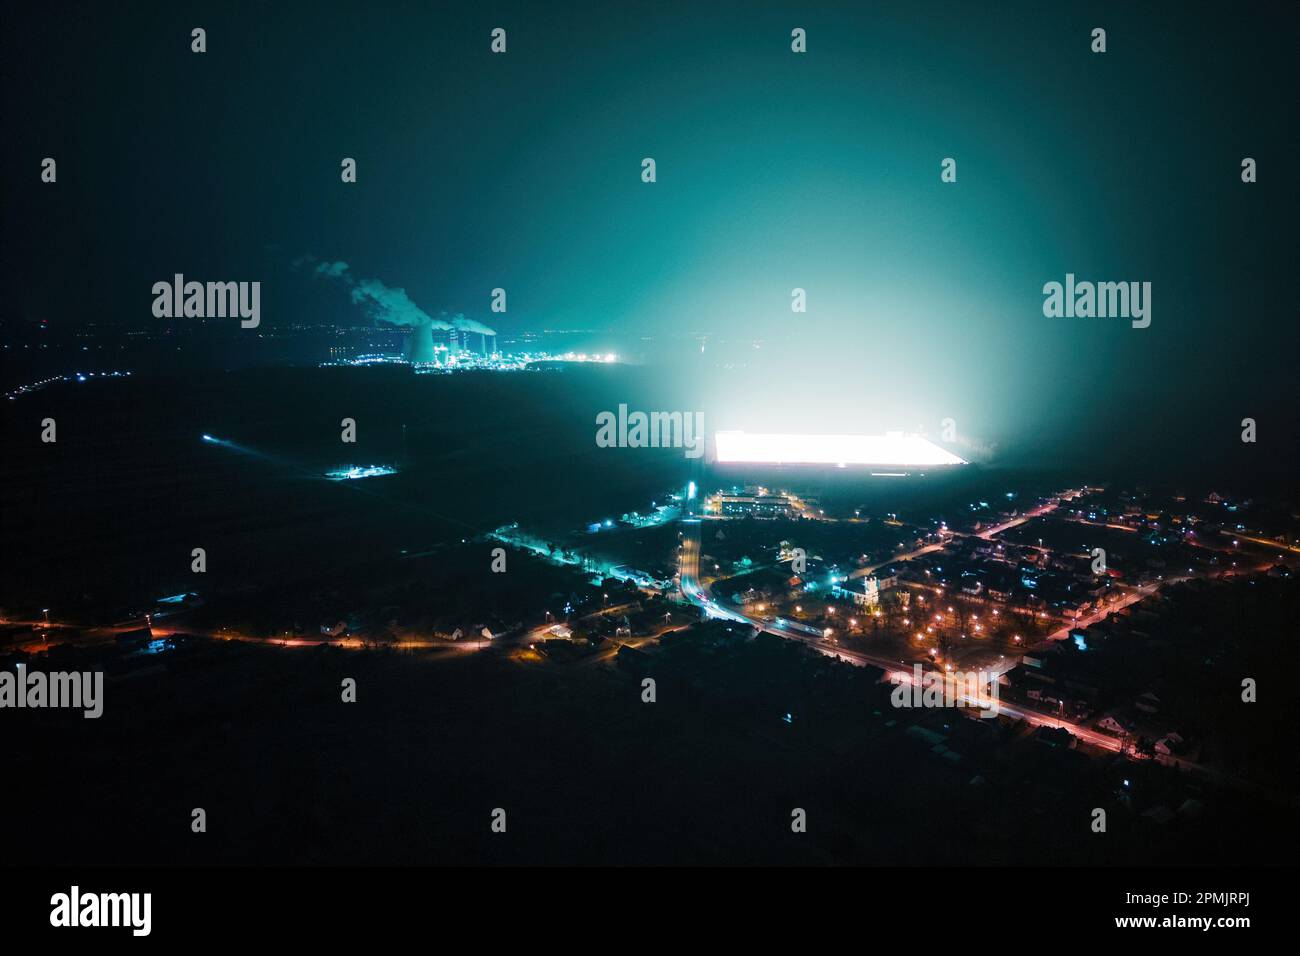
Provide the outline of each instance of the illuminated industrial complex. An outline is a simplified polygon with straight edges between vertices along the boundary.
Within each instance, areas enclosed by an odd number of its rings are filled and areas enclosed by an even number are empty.
[[[718,463],[858,465],[874,467],[911,468],[967,464],[964,460],[920,436],[893,432],[882,435],[862,435],[751,433],[740,431],[721,431],[716,434],[716,454]]]

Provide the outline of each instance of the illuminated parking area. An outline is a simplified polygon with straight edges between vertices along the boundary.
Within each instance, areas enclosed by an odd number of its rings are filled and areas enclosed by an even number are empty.
[[[893,432],[882,435],[860,435],[748,433],[741,431],[726,431],[715,434],[716,460],[721,463],[861,465],[895,467],[917,467],[967,464],[964,460],[920,436]]]

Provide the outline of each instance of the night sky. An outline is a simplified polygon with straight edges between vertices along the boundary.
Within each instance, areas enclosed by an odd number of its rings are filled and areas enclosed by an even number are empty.
[[[826,431],[929,427],[951,416],[962,430],[1028,457],[1084,447],[1123,448],[1133,461],[1198,447],[1242,470],[1288,459],[1295,447],[1296,266],[1296,4],[1100,4],[786,3],[586,4],[158,3],[10,4],[3,41],[4,322],[151,324],[151,284],[179,272],[199,280],[262,280],[264,324],[366,321],[341,292],[289,266],[307,253],[403,288],[428,312],[459,312],[506,330],[579,328],[667,340],[707,334],[717,362],[748,367],[710,377],[698,359],[669,371],[707,393],[714,426]],[[1093,281],[1151,281],[1152,327],[1137,331],[1124,319],[1046,319],[1041,286],[1070,272]],[[1242,450],[1239,420],[1257,418],[1261,441]],[[508,288],[510,313],[490,315],[489,291]],[[58,184],[40,183],[42,157],[58,159]],[[357,158],[359,182],[340,183],[342,157]],[[490,53],[489,32],[508,30],[508,54]],[[790,313],[791,288],[807,289],[808,313]],[[190,52],[190,29],[207,29],[208,53]],[[790,52],[790,29],[807,29],[808,53]],[[1242,184],[1240,161],[1257,159],[1259,182]],[[957,183],[940,183],[942,158],[957,159]],[[1107,29],[1107,53],[1090,52],[1090,30]],[[658,182],[642,184],[640,161],[656,158]]]

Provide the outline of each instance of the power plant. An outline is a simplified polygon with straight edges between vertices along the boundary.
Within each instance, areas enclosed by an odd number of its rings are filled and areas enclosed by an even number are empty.
[[[425,323],[414,326],[408,339],[405,352],[405,358],[413,364],[422,364],[433,363],[436,357],[431,323]]]
[[[496,353],[496,332],[474,323],[478,327],[473,329],[455,327],[429,321],[411,323],[411,331],[405,344],[403,357],[414,365],[441,364],[439,351],[454,357],[462,351],[468,351],[472,348],[470,334],[477,333],[480,337],[479,350],[484,359]],[[446,332],[446,344],[435,343],[434,332],[435,324],[439,324],[439,332]]]

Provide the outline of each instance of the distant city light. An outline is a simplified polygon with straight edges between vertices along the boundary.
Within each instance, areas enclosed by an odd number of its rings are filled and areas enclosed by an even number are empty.
[[[715,433],[717,460],[722,463],[809,464],[848,464],[878,466],[930,466],[967,464],[964,460],[919,436],[890,433],[882,436],[862,435],[770,434],[747,433],[740,430]]]

